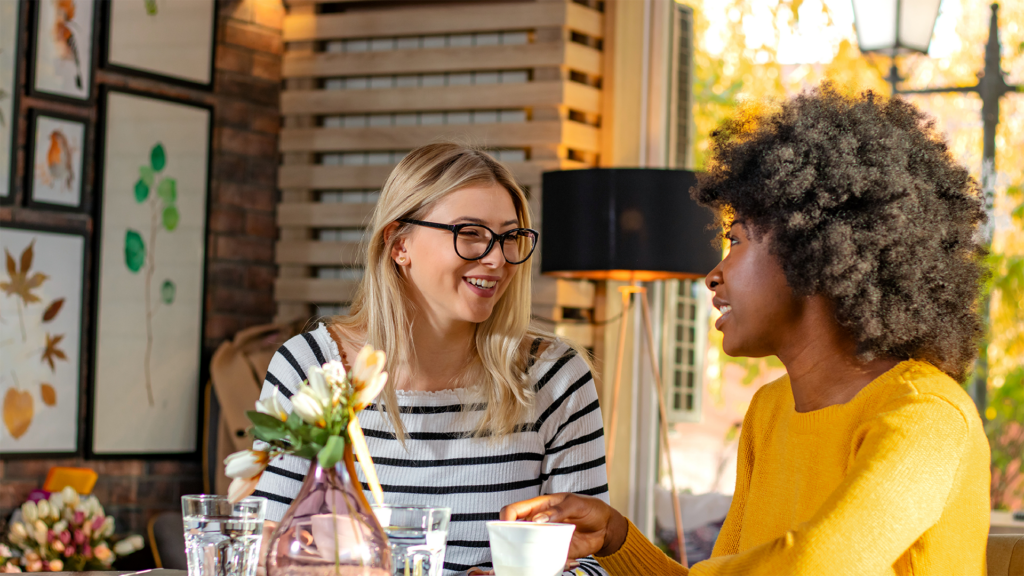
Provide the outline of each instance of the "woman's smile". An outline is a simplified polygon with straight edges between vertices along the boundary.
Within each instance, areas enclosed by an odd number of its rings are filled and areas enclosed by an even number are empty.
[[[481,297],[488,298],[495,296],[501,277],[492,275],[472,275],[462,277],[463,282],[467,285],[471,292]]]

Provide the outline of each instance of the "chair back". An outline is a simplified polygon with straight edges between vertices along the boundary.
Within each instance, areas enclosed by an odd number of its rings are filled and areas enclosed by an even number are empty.
[[[987,576],[1024,576],[1024,534],[990,534],[988,538],[987,555]]]
[[[149,542],[156,567],[171,570],[187,570],[187,557],[185,551],[184,526],[182,512],[166,511],[157,514],[150,518],[147,528]]]

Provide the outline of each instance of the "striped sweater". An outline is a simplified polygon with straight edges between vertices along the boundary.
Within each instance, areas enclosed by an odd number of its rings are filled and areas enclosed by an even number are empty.
[[[486,521],[497,520],[502,506],[548,493],[569,492],[591,495],[608,501],[602,418],[591,373],[585,361],[563,342],[556,341],[531,361],[529,376],[536,392],[535,414],[522,430],[497,443],[467,437],[482,416],[481,387],[427,392],[398,391],[401,417],[407,432],[405,448],[398,442],[385,415],[373,404],[359,415],[387,504],[445,506],[453,510],[444,565],[445,576],[460,574],[473,567],[492,567]],[[340,359],[337,347],[323,323],[314,331],[293,337],[280,348],[270,363],[260,398],[276,395],[286,409],[291,410],[290,396],[296,392],[309,367]],[[273,461],[261,478],[254,494],[268,498],[267,520],[279,521],[299,490],[310,462],[293,455]],[[606,574],[593,558],[581,559],[577,574],[602,575]],[[365,484],[365,478],[357,463],[358,478]]]

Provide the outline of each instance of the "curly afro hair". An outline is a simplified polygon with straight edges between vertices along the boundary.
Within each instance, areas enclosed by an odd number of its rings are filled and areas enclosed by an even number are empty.
[[[931,119],[902,98],[889,99],[868,91],[854,97],[841,94],[834,85],[827,83],[770,108],[747,106],[713,133],[709,167],[690,194],[697,202],[714,210],[724,230],[741,218],[754,239],[768,238],[770,252],[778,258],[790,286],[800,295],[822,294],[834,303],[836,319],[856,340],[858,357],[865,362],[878,357],[926,360],[958,381],[964,381],[983,330],[977,303],[986,274],[978,226],[987,219],[977,183],[953,158]]]

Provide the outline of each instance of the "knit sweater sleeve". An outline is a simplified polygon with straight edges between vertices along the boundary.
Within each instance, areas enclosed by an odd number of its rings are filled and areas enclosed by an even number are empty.
[[[628,525],[627,537],[621,548],[610,556],[596,558],[610,576],[634,576],[640,574],[656,576],[687,576],[688,572],[687,568],[672,560],[660,549],[644,537],[637,527],[627,519]]]
[[[863,424],[857,436],[862,439],[851,463],[850,472],[810,519],[775,539],[739,553],[714,557],[691,568],[692,576],[731,575],[857,575],[888,573],[892,566],[921,535],[939,520],[964,457],[969,427],[965,413],[944,399],[930,394],[918,394],[902,398]],[[732,521],[741,521],[730,511]]]

